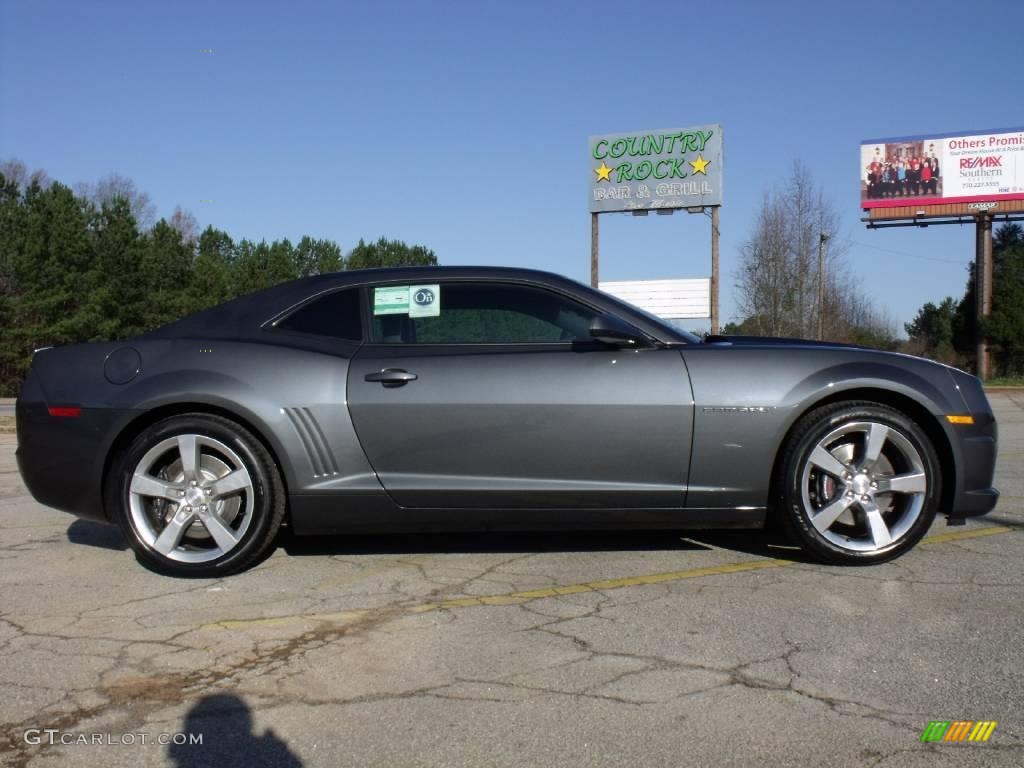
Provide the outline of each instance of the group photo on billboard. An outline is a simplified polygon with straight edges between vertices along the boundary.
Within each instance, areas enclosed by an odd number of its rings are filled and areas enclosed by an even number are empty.
[[[980,200],[1024,199],[1024,128],[998,131],[918,136],[862,141],[860,155],[862,208],[965,202]]]

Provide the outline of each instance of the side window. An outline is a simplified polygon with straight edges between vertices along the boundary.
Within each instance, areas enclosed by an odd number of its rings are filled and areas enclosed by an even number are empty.
[[[590,340],[589,327],[596,312],[571,299],[541,288],[507,283],[452,282],[440,284],[439,308],[433,316],[411,316],[407,314],[373,313],[373,337],[375,341],[389,343],[452,344],[569,342],[579,340]]]
[[[330,293],[302,307],[278,323],[275,327],[295,332],[324,336],[353,341],[362,341],[362,328],[360,306],[360,292],[358,288],[350,288]]]

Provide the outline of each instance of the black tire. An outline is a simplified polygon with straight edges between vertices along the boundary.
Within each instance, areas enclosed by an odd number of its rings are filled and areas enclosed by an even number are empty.
[[[806,414],[795,425],[778,461],[774,483],[779,518],[788,536],[816,559],[825,563],[843,565],[872,565],[897,558],[915,546],[933,524],[941,494],[940,464],[935,449],[924,430],[913,419],[891,407],[872,401],[847,401],[825,405]],[[883,491],[868,489],[868,495],[860,496],[851,484],[856,481],[861,489],[873,470],[857,470],[839,477],[821,470],[810,457],[821,442],[842,429],[852,429],[866,423],[884,426],[894,466],[911,455],[921,468],[892,472],[924,475],[925,490],[918,488],[912,493],[883,495]],[[884,535],[875,538],[866,507],[858,499],[880,511],[883,522],[897,530],[905,529],[889,543],[864,551],[855,548],[886,540]],[[811,522],[813,515],[823,512],[829,503],[839,501],[840,497],[853,498],[848,515],[829,526],[820,518],[819,525],[827,528],[823,532]],[[817,497],[805,484],[808,472],[813,482],[831,482],[834,489],[830,494],[823,490]],[[847,444],[837,445],[836,451],[857,451],[854,443],[856,432],[852,431]],[[883,484],[885,475],[880,471],[873,477]],[[899,518],[900,506],[906,506],[905,517]],[[888,511],[881,506],[891,500]],[[915,452],[903,451],[909,445]],[[880,494],[877,505],[874,493]]]
[[[111,519],[116,520],[141,564],[158,573],[181,577],[207,578],[224,576],[244,570],[258,562],[270,551],[286,511],[286,495],[282,479],[274,460],[262,443],[248,430],[227,418],[205,413],[188,413],[156,422],[136,436],[115,463],[108,478],[106,495]],[[178,548],[168,556],[156,551],[146,540],[131,506],[131,486],[135,469],[150,451],[164,442],[184,435],[194,435],[216,441],[230,449],[234,459],[246,469],[252,485],[238,495],[239,519],[251,515],[243,532],[232,547],[221,555],[202,562],[183,562],[174,558]],[[213,557],[219,549],[210,537],[208,543]]]

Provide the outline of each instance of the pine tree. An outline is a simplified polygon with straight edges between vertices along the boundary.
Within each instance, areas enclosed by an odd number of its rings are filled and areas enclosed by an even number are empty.
[[[351,251],[346,260],[346,269],[358,269],[380,267],[420,266],[430,266],[437,265],[438,261],[434,252],[421,245],[410,246],[399,240],[391,240],[381,237],[376,243],[368,244],[361,238],[356,247]]]
[[[128,337],[146,330],[143,318],[149,300],[145,293],[145,283],[142,266],[146,245],[137,228],[130,203],[126,198],[117,197],[103,204],[97,215],[94,226],[93,268],[89,270],[84,282],[88,289],[87,309],[91,321],[96,322],[96,329],[90,340],[109,340]]]
[[[140,310],[140,323],[146,329],[152,329],[179,318],[187,312],[190,302],[193,259],[193,249],[184,239],[181,231],[162,218],[145,237],[141,267],[142,285],[145,298]]]
[[[307,236],[302,237],[293,250],[296,276],[302,277],[339,271],[344,268],[341,250],[335,242],[328,240],[317,240]]]
[[[236,247],[231,237],[222,231],[209,226],[199,236],[198,251],[192,267],[187,312],[196,311],[224,302],[232,297],[232,273],[237,256]]]
[[[1024,374],[1024,230],[1016,223],[1004,225],[996,234],[993,250],[993,289],[992,312],[982,327],[990,344],[997,375],[1014,376]]]

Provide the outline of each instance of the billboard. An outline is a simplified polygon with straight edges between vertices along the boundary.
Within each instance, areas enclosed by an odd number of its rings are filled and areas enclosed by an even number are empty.
[[[722,205],[722,130],[719,124],[681,129],[655,130],[594,136],[589,138],[589,211],[594,213]]]
[[[694,278],[690,279],[645,280],[600,282],[599,289],[659,317],[667,319],[689,319],[710,317],[710,278]]]
[[[1024,200],[1024,128],[990,131],[976,131],[870,140],[861,143],[860,167],[862,208],[866,209],[1008,200]]]

